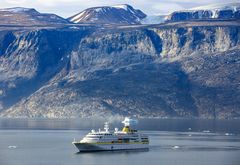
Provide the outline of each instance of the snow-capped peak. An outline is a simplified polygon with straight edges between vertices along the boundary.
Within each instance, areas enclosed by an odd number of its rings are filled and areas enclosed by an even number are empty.
[[[82,22],[87,23],[94,23],[113,24],[140,24],[140,20],[141,20],[146,17],[146,14],[145,14],[141,11],[133,8],[132,6],[125,4],[120,4],[122,5],[105,6],[95,7],[89,8],[69,18],[68,18],[71,22],[78,23]]]

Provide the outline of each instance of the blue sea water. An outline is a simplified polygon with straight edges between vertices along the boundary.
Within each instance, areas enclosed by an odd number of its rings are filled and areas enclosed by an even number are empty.
[[[181,120],[153,119],[140,120],[137,128],[150,136],[150,146],[148,151],[132,151],[110,152],[82,153],[78,153],[78,151],[71,143],[74,138],[79,139],[83,137],[92,128],[96,129],[105,122],[102,120],[90,120],[86,119],[64,120],[48,120],[40,119],[36,120],[18,119],[0,119],[0,165],[90,165],[121,165],[125,164],[138,165],[148,165],[152,164],[163,165],[240,165],[240,120],[229,121],[225,120],[220,121],[212,120]],[[111,122],[112,127],[121,127],[117,122]]]

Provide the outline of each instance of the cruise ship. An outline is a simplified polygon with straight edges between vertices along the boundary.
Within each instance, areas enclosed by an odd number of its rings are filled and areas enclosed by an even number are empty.
[[[78,141],[75,140],[71,143],[74,145],[78,148],[79,152],[86,152],[101,151],[105,151],[126,150],[133,150],[144,149],[148,149],[149,143],[149,139],[147,135],[139,133],[138,132],[137,130],[131,129],[131,125],[137,122],[138,121],[129,118],[125,118],[123,122],[124,126],[121,131],[120,129],[119,131],[116,127],[114,131],[109,131],[109,124],[106,122],[104,126],[104,130],[101,131],[100,129],[97,131],[93,130],[86,135],[82,140]]]

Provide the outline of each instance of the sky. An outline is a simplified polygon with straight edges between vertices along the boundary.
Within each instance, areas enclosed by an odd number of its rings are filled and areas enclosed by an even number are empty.
[[[142,10],[145,13],[149,15],[162,14],[167,14],[177,10],[187,9],[190,8],[205,5],[217,3],[223,3],[227,0],[0,0],[0,8],[21,7],[34,8],[40,12],[47,13],[54,13],[65,18],[69,17],[85,9],[90,7],[101,6],[121,4],[127,4],[131,5],[135,8]],[[240,0],[229,0],[226,2],[236,2]]]

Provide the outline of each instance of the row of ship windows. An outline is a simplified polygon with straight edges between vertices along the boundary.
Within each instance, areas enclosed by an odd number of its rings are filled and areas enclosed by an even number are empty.
[[[138,140],[138,138],[124,138],[122,139],[120,138],[118,139],[119,141],[124,140],[124,141],[127,140]],[[87,137],[90,139],[95,139],[102,138],[102,136],[96,136],[92,137]],[[144,140],[143,138],[142,140]]]
[[[100,136],[105,135],[109,136],[113,134],[90,134],[93,135],[102,135]]]

